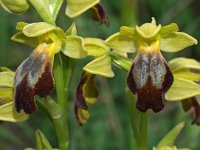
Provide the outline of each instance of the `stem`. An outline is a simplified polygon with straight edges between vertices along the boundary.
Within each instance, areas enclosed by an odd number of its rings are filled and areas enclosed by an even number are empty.
[[[62,55],[63,60],[65,60],[63,63],[64,77],[65,81],[64,85],[65,87],[66,99],[68,99],[69,92],[69,88],[72,80],[74,70],[75,60],[75,59],[70,58],[64,55]],[[67,105],[68,107],[68,104]]]
[[[65,82],[64,79],[64,74],[63,65],[62,58],[60,54],[56,54],[58,55],[55,55],[54,66],[54,76],[56,88],[57,97],[57,101],[61,108],[62,108],[65,118],[66,118],[67,112],[67,103],[66,94],[64,82]]]
[[[41,100],[41,99],[37,97],[37,101],[40,107],[48,114],[52,121],[54,125],[58,139],[59,146],[59,150],[68,150],[69,145],[68,128],[67,124],[65,119],[66,119],[64,114],[63,113],[62,109],[54,100],[49,97],[48,96],[45,100]]]
[[[129,114],[130,119],[133,132],[133,135],[135,139],[137,145],[137,149],[140,150],[148,150],[148,133],[147,135],[148,129],[147,113],[142,113],[137,110],[135,106],[136,104],[136,102],[137,96],[132,94],[129,90],[126,90],[127,96],[127,102]]]
[[[148,114],[146,113],[142,113],[141,111],[140,116],[140,136],[138,146],[139,150],[148,150]]]

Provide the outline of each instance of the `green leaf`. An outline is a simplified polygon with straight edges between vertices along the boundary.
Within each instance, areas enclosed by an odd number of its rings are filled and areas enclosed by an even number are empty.
[[[177,79],[175,76],[174,81],[171,87],[167,93],[165,95],[165,99],[169,101],[177,101],[182,100],[198,95],[200,95],[200,85],[196,83],[189,80],[178,78]]]
[[[38,45],[38,40],[35,38],[25,36],[22,32],[19,32],[17,33],[11,37],[11,41],[12,40],[16,42],[23,43],[21,44],[26,44],[30,46],[35,47]]]
[[[197,40],[192,37],[189,35],[185,33],[181,32],[174,32],[172,33],[165,35],[167,36],[162,36],[161,39],[160,47],[162,51],[171,52],[176,52],[181,50],[185,48],[190,46],[195,45],[197,44]]]
[[[52,16],[53,11],[51,7],[51,9],[52,13],[50,11],[50,7],[49,0],[29,0],[29,2],[33,5],[37,12],[44,21],[49,23],[51,24],[55,24],[55,21],[53,15]]]
[[[95,38],[84,38],[84,46],[86,50],[87,51],[89,56],[98,57],[103,55],[107,53],[108,53],[109,49],[110,48],[105,45],[103,40]]]
[[[40,130],[37,130],[36,133],[36,138],[37,150],[53,150],[53,149],[44,135]]]
[[[19,113],[15,110],[13,102],[9,102],[9,103],[4,104],[0,106],[0,120],[4,121],[15,122],[20,122],[24,121],[28,119],[28,115],[26,114],[22,111]]]
[[[49,6],[50,12],[52,15],[54,20],[56,20],[56,18],[63,3],[63,0],[49,0]]]
[[[0,4],[4,9],[10,13],[20,14],[23,13],[28,10],[29,6],[28,2],[26,1],[28,0],[1,0],[0,3]]]
[[[185,124],[186,123],[182,122],[180,123],[176,126],[166,135],[162,138],[158,145],[158,148],[164,146],[173,146],[175,141],[177,138],[177,137],[180,133],[185,125]]]
[[[111,59],[108,54],[106,54],[102,56],[95,59],[86,65],[83,69],[84,70],[90,73],[100,75],[107,77],[113,77],[114,75],[114,74],[111,67]]]
[[[62,50],[62,51],[65,55],[70,57],[73,58],[82,58],[87,56],[87,52],[85,51],[83,43],[83,39],[81,37],[77,36],[68,36],[67,35],[66,40],[63,41]]]
[[[34,23],[26,25],[23,29],[22,31],[24,34],[25,35],[29,37],[34,37],[42,35],[50,31],[57,29],[57,27],[45,22],[37,22],[39,23]]]
[[[14,72],[8,71],[4,72],[0,72],[0,87],[11,87],[11,89],[14,85]]]
[[[66,35],[77,35],[77,31],[75,23],[74,22],[66,32]]]
[[[199,73],[189,72],[188,70],[184,69],[176,71],[173,73],[174,77],[179,78],[181,78],[193,81],[199,82],[200,80],[200,71]]]
[[[176,32],[180,29],[178,28],[177,24],[173,23],[170,24],[162,27],[159,33],[161,35],[159,36],[164,36],[170,34],[168,33]]]
[[[114,34],[107,39],[105,40],[105,44],[109,47],[115,50],[116,51],[122,52],[125,53],[132,53],[136,51],[136,44],[134,39],[129,37],[129,36],[119,34],[121,33],[116,33]]]
[[[84,12],[91,8],[100,2],[100,0],[67,0],[67,7],[65,13],[65,14],[71,18],[77,17],[78,16]]]
[[[172,72],[173,72],[183,69],[189,69],[200,70],[200,62],[196,61],[197,60],[186,58],[181,57],[173,59],[172,60],[168,62],[168,64]]]

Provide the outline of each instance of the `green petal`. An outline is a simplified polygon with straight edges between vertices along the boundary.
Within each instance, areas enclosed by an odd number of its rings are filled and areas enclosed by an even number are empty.
[[[125,26],[121,26],[123,27],[120,27],[120,35],[124,35],[129,36],[129,37],[134,39],[136,35],[136,33],[135,28]]]
[[[172,23],[171,24],[164,26],[161,28],[160,33],[159,31],[160,36],[164,36],[168,34],[173,32],[177,32],[179,29],[177,25],[178,24]]]
[[[90,73],[100,75],[107,77],[113,77],[114,75],[114,74],[111,67],[111,57],[110,59],[109,55],[106,54],[102,56],[95,59],[86,65],[83,69],[84,70]]]
[[[159,147],[168,146],[173,146],[175,141],[185,125],[185,124],[186,123],[182,122],[180,123],[176,126],[166,135],[165,135],[159,143],[158,145],[158,149]]]
[[[200,73],[189,72],[188,70],[184,69],[180,70],[179,70],[173,73],[174,77],[179,78],[181,78],[193,81],[198,82],[200,81]]]
[[[77,17],[78,16],[84,12],[91,8],[100,2],[100,0],[67,0],[67,7],[65,13],[65,14],[71,18]]]
[[[1,72],[0,75],[0,87],[9,87],[13,88],[14,84],[14,73],[12,72]]]
[[[165,36],[162,36],[161,39],[160,47],[162,51],[171,52],[176,52],[181,50],[185,48],[190,46],[195,45],[197,44],[197,40],[192,37],[189,35],[185,33],[181,32],[173,32],[175,33],[171,33]]]
[[[75,23],[74,22],[66,32],[66,35],[77,35],[77,31]]]
[[[172,72],[174,72],[181,69],[191,69],[200,70],[200,62],[197,61],[193,59],[185,58],[182,57],[173,59],[172,60],[168,62],[168,64]]]
[[[73,58],[82,58],[87,56],[87,52],[85,51],[83,43],[83,39],[81,37],[77,36],[68,36],[67,35],[66,40],[63,41],[62,50],[62,51],[65,55],[70,57]]]
[[[174,81],[171,87],[167,93],[166,92],[165,98],[166,100],[171,101],[177,101],[182,100],[198,95],[200,95],[200,85],[199,85],[196,83],[189,80],[177,78],[174,78]]]
[[[53,14],[52,13],[54,12],[50,12],[50,7],[49,0],[29,0],[29,2],[33,5],[37,12],[40,16],[41,18],[49,23],[54,24],[55,20],[54,22]]]
[[[35,47],[39,44],[38,43],[37,39],[30,37],[25,36],[22,32],[19,32],[17,33],[11,37],[11,41],[12,40],[16,42],[23,43],[21,44],[26,44],[30,46]]]
[[[146,38],[151,38],[156,36],[159,32],[161,28],[161,25],[158,25],[158,26],[153,23],[146,23],[140,26],[141,27],[136,26],[136,31],[141,37]]]
[[[44,149],[49,150],[53,150],[53,149],[44,135],[40,130],[37,130],[36,133],[36,138],[37,150],[46,150]]]
[[[28,24],[28,25],[24,27],[22,32],[27,36],[30,37],[34,37],[42,35],[50,31],[57,29],[57,27],[45,22],[40,22],[36,23]]]
[[[89,56],[98,57],[105,54],[106,53],[108,53],[109,49],[110,48],[105,45],[103,40],[95,38],[84,38],[84,44],[86,51],[87,51]]]
[[[136,51],[136,44],[134,39],[129,37],[130,36],[121,35],[120,33],[116,33],[114,34],[107,39],[106,38],[105,44],[109,47],[115,50],[115,51],[119,51],[121,54],[121,52],[124,53],[132,53]]]
[[[4,121],[15,122],[20,122],[24,121],[28,119],[28,115],[26,114],[22,111],[19,113],[15,111],[17,110],[15,110],[13,102],[10,102],[1,106],[0,107],[0,120]]]

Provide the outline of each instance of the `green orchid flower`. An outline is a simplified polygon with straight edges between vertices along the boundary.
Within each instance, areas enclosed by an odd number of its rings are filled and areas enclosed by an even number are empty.
[[[15,89],[15,105],[18,112],[22,109],[29,114],[37,110],[37,107],[34,101],[34,97],[37,95],[41,97],[45,97],[50,94],[54,87],[54,81],[52,71],[54,60],[54,55],[62,51],[65,55],[74,58],[81,58],[87,56],[87,52],[83,49],[83,39],[80,37],[75,35],[73,30],[73,25],[66,33],[61,29],[48,23],[44,22],[35,23],[29,24],[21,22],[17,24],[17,29],[22,31],[13,36],[12,39],[15,41],[31,45],[36,47],[27,59],[17,68],[15,76],[15,83],[14,81]],[[71,33],[71,35],[68,34]]]
[[[15,110],[14,105],[14,77],[15,73],[9,69],[4,67],[0,68],[0,104],[0,120],[3,121],[16,122],[20,122],[24,121],[28,119],[28,115],[25,114],[24,111],[20,111],[19,113]]]
[[[170,61],[169,62],[169,66],[174,76],[174,82],[172,85],[172,86],[166,94],[165,97],[166,100],[171,101],[181,101],[184,111],[188,111],[190,108],[194,108],[194,118],[193,123],[200,125],[200,106],[198,102],[197,101],[197,96],[200,95],[200,83],[199,85],[200,79],[200,62],[197,61],[193,59],[185,58],[176,58]]]
[[[137,26],[134,28],[124,26],[120,28],[120,32],[117,33],[111,36],[105,41],[106,45],[113,49],[114,52],[125,56],[129,53],[134,53],[137,49],[137,54],[134,60],[128,76],[127,83],[129,88],[133,94],[137,94],[138,99],[136,105],[139,110],[143,112],[148,111],[146,110],[151,109],[155,112],[158,112],[162,110],[164,106],[163,101],[164,94],[168,91],[171,86],[173,82],[174,78],[167,64],[160,51],[160,50],[168,52],[176,52],[181,50],[187,47],[192,45],[197,44],[196,39],[184,33],[177,31],[179,30],[176,24],[174,23],[162,27],[160,24],[156,26],[156,22],[153,17],[151,23],[146,23],[140,26]]]
[[[0,0],[0,4],[4,9],[10,13],[14,13],[19,14],[23,13],[27,11],[29,7],[28,1],[26,0]]]
[[[91,38],[84,38],[84,46],[88,54],[88,56],[93,56],[94,60],[90,62],[85,66],[83,68],[84,71],[79,84],[77,88],[75,102],[74,109],[76,117],[77,120],[80,125],[82,125],[86,123],[90,115],[89,111],[88,110],[88,106],[96,103],[98,95],[98,92],[96,87],[94,83],[95,75],[98,75],[110,78],[114,76],[114,74],[111,67],[111,59],[109,55],[110,48],[105,45],[103,40],[99,39]]]

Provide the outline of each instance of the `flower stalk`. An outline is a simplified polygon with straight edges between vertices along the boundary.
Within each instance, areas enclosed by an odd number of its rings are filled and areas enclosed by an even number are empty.
[[[62,150],[68,150],[69,145],[68,128],[66,121],[66,119],[62,109],[51,97],[47,97],[45,100],[41,100],[38,96],[37,98],[37,102],[40,108],[48,114],[54,125],[58,139],[59,149]]]

